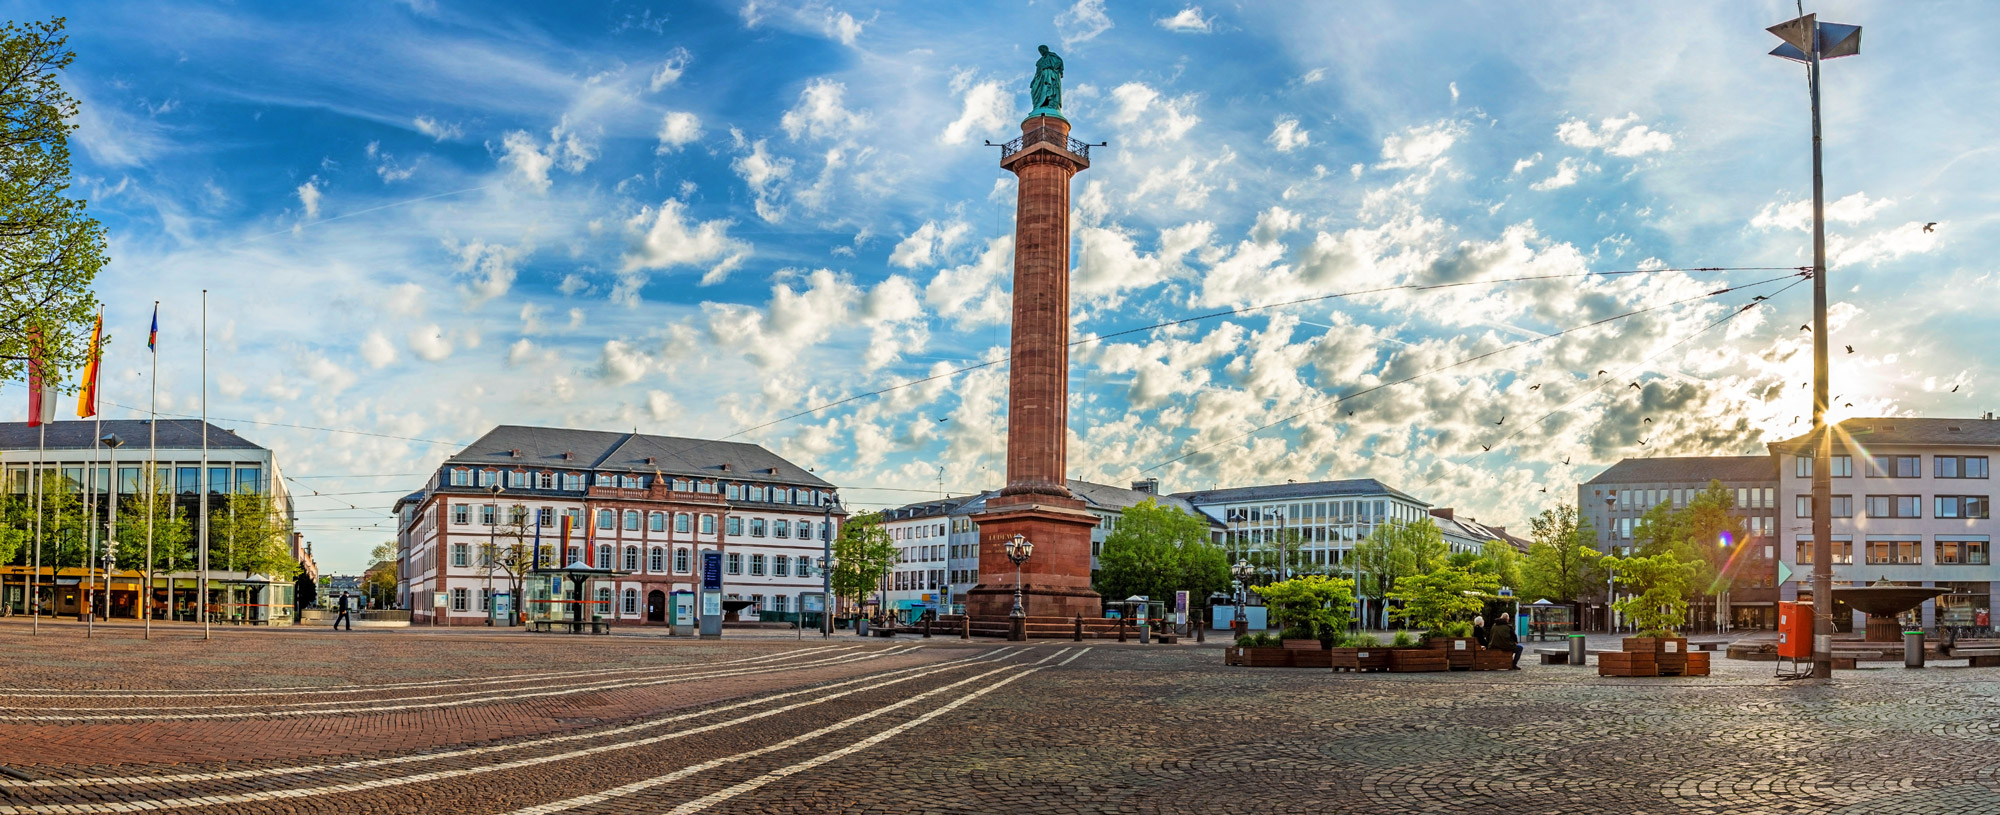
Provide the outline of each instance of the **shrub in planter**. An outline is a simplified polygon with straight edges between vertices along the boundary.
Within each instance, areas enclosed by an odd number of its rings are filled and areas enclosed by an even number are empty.
[[[1354,599],[1352,580],[1321,575],[1306,575],[1292,579],[1253,588],[1264,599],[1272,620],[1282,628],[1284,638],[1315,640],[1322,649],[1332,648],[1335,640],[1349,626]]]
[[[1370,634],[1364,634],[1353,638],[1352,642],[1352,646],[1358,648],[1378,648],[1382,646],[1380,640],[1377,636]]]
[[[1417,639],[1410,632],[1399,630],[1395,635],[1392,641],[1392,647],[1397,648],[1408,648],[1418,645]]]

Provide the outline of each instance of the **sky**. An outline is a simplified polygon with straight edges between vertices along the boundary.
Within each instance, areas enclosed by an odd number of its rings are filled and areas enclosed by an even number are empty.
[[[1523,4],[1034,2],[505,2],[7,3],[12,20],[65,15],[76,60],[63,82],[83,105],[73,143],[75,190],[108,228],[106,417],[144,416],[150,363],[143,340],[152,301],[160,301],[159,410],[186,416],[200,409],[200,291],[208,290],[209,416],[276,451],[323,572],[358,572],[371,546],[394,538],[388,508],[451,453],[503,422],[756,441],[841,486],[850,507],[882,507],[1002,485],[1015,184],[989,145],[1018,136],[1038,44],[1065,58],[1065,111],[1093,162],[1073,183],[1071,476],[1115,485],[1156,476],[1166,491],[1364,476],[1516,531],[1621,457],[1752,453],[1808,427],[1811,293],[1790,268],[1811,264],[1809,113],[1804,67],[1766,55],[1793,6],[1777,2]],[[1996,196],[1994,6],[1838,1],[1810,10],[1865,29],[1861,55],[1826,63],[1824,105],[1834,415],[1976,416],[2000,406],[1991,394]]]

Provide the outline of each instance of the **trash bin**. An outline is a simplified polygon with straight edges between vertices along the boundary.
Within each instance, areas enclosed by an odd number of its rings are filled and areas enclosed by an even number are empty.
[[[1906,668],[1923,668],[1925,663],[1925,642],[1924,631],[1903,631],[1905,651],[1904,659]]]
[[[1568,645],[1569,649],[1568,664],[1575,666],[1582,666],[1586,664],[1587,654],[1585,644],[1585,634],[1568,634]]]
[[[857,636],[865,637],[868,633],[867,628],[867,618],[863,617],[855,617],[855,627]]]

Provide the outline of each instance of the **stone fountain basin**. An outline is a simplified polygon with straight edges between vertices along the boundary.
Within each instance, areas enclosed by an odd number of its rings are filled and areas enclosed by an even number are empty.
[[[1915,608],[1925,601],[1950,593],[1950,588],[1910,586],[1855,586],[1833,588],[1832,593],[1834,598],[1871,616],[1890,617]]]

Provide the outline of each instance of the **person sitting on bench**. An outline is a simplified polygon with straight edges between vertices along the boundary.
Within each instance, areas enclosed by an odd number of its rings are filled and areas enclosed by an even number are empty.
[[[1519,643],[1509,614],[1502,613],[1495,624],[1489,630],[1487,647],[1493,650],[1512,652],[1512,663],[1509,670],[1518,670],[1520,657],[1525,648]]]

